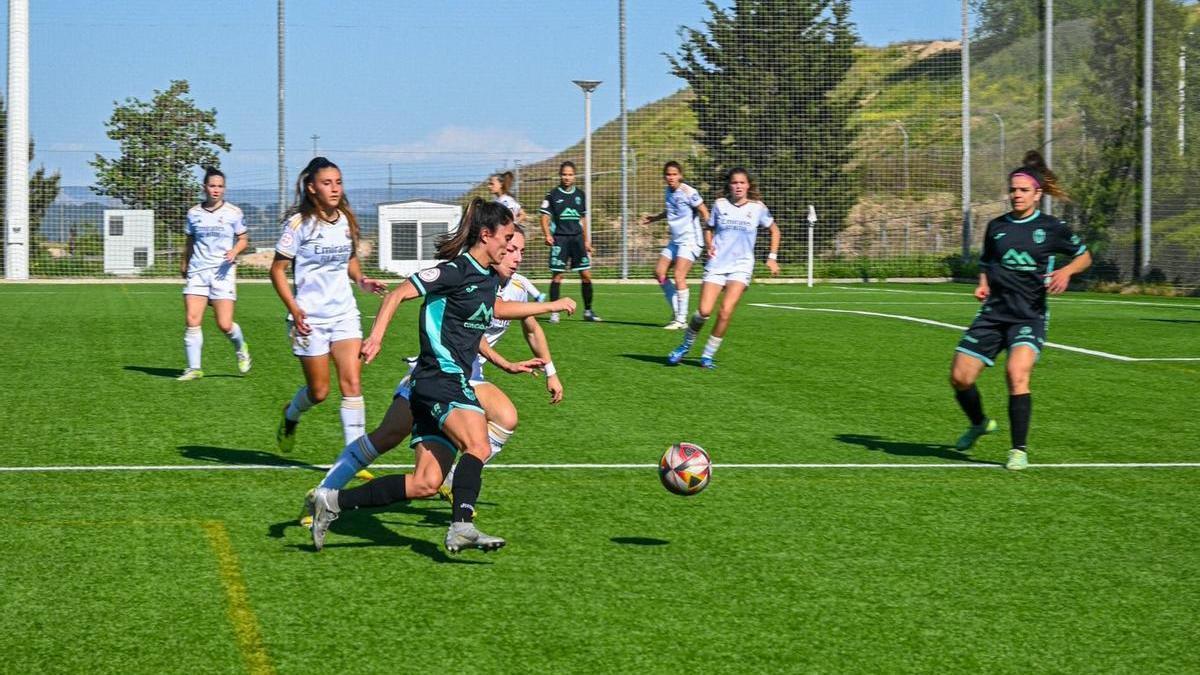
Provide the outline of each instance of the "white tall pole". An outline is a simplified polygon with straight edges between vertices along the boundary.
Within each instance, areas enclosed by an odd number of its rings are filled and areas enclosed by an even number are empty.
[[[1042,154],[1048,166],[1053,166],[1053,77],[1053,29],[1054,17],[1053,0],[1045,0],[1044,11],[1044,42],[1043,46],[1044,74],[1043,142],[1042,147]],[[1048,194],[1043,196],[1043,210],[1049,212],[1052,207],[1052,199]]]
[[[594,211],[595,200],[591,190],[591,178],[592,174],[591,159],[591,136],[592,132],[591,117],[591,103],[592,93],[602,82],[597,80],[574,80],[573,82],[583,90],[585,97],[585,153],[584,188],[589,216],[589,224],[594,222],[590,216]],[[588,229],[589,237],[589,245],[592,228],[590,225]]]
[[[621,140],[621,279],[628,279],[628,256],[629,184],[628,177],[629,173],[628,124],[626,106],[626,10],[625,0],[619,0],[619,51]]]
[[[9,0],[9,27],[7,97],[8,101],[6,175],[5,241],[5,274],[7,279],[20,280],[29,279],[29,184],[28,180],[29,148],[28,104],[29,82],[28,44],[29,34],[28,0]]]
[[[810,204],[808,208],[807,220],[808,224],[807,259],[807,285],[810,289],[814,284],[814,233],[817,216],[814,206]]]
[[[961,177],[962,189],[961,197],[962,219],[962,236],[961,253],[964,260],[969,257],[971,242],[971,136],[970,113],[970,53],[968,0],[961,0],[961,38],[962,42],[961,65],[962,93],[961,109],[962,157]]]
[[[1142,85],[1141,100],[1141,274],[1144,278],[1150,274],[1150,208],[1154,181],[1153,177],[1154,155],[1152,117],[1154,90],[1154,0],[1146,0],[1146,19],[1142,27],[1141,81]]]
[[[1180,45],[1178,90],[1178,103],[1177,152],[1180,157],[1184,156],[1186,142],[1185,138],[1186,126],[1186,81],[1187,59],[1187,43],[1192,34],[1187,33]]]
[[[278,0],[277,5],[277,163],[278,199],[278,217],[281,221],[287,208],[287,189],[285,143],[285,0]]]

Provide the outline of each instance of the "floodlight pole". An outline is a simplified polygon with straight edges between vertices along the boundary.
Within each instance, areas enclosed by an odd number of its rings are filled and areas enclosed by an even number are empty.
[[[807,258],[807,287],[811,288],[814,284],[814,233],[817,220],[817,215],[814,207],[811,203],[808,207],[807,221],[808,225]]]
[[[625,0],[619,0],[619,52],[620,90],[621,146],[621,279],[628,279],[628,232],[629,210],[629,166],[628,125],[626,103],[626,6]]]
[[[1043,134],[1042,154],[1048,166],[1053,166],[1053,42],[1054,9],[1052,0],[1045,0],[1044,9],[1044,33],[1043,56],[1044,65]],[[1044,194],[1042,207],[1045,212],[1049,213],[1052,208],[1052,199],[1049,194]]]
[[[962,42],[961,63],[962,96],[961,105],[962,160],[961,177],[962,239],[961,246],[961,254],[964,261],[969,258],[971,241],[971,147],[970,100],[970,59],[969,14],[968,0],[961,0],[961,38]]]
[[[1152,230],[1151,219],[1153,154],[1152,131],[1153,61],[1153,51],[1154,41],[1153,26],[1154,4],[1153,0],[1145,0],[1144,5],[1143,99],[1142,104],[1142,154],[1141,255],[1140,276],[1145,279],[1149,276],[1151,269],[1151,240]]]
[[[29,226],[29,129],[28,125],[29,81],[28,43],[29,35],[29,11],[28,0],[9,0],[8,73],[7,91],[8,101],[6,174],[5,243],[5,277],[11,280],[24,280],[29,278],[30,239]]]
[[[574,84],[580,87],[584,93],[585,103],[585,154],[584,187],[585,196],[588,201],[587,206],[589,217],[589,239],[587,243],[591,244],[590,235],[594,222],[590,216],[594,211],[595,200],[591,190],[592,165],[591,160],[591,135],[592,131],[591,118],[591,103],[592,93],[602,82],[597,80],[573,80]]]
[[[287,191],[285,145],[285,0],[278,0],[277,5],[277,155],[278,217],[281,221],[287,207]]]

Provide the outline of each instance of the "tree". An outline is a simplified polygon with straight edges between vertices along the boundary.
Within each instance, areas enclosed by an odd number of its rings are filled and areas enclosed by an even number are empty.
[[[810,203],[815,205],[823,222],[841,225],[858,196],[858,181],[848,170],[855,133],[850,120],[854,107],[853,94],[834,94],[852,66],[857,38],[849,19],[849,0],[738,0],[726,11],[707,0],[712,17],[704,23],[705,31],[682,27],[679,54],[668,57],[675,74],[688,82],[696,95],[692,105],[698,119],[698,140],[706,150],[698,168],[710,186],[720,186],[719,172],[739,165],[751,170],[777,219],[784,227],[784,255],[801,252],[804,238],[797,235]]]
[[[224,135],[216,131],[216,109],[199,109],[188,95],[190,88],[187,80],[176,80],[164,91],[155,90],[153,99],[148,102],[128,97],[124,104],[116,104],[113,114],[106,123],[108,138],[120,142],[121,156],[113,161],[98,154],[91,163],[98,175],[94,192],[118,199],[130,207],[154,210],[156,219],[156,236],[164,242],[169,234],[181,232],[186,212],[203,188],[196,176],[197,167],[219,167],[218,150],[229,151],[231,147]]]
[[[41,237],[41,222],[50,205],[57,198],[61,175],[57,172],[48,175],[44,167],[39,167],[29,177],[29,230],[32,242]],[[7,107],[5,102],[0,98],[0,215],[5,212],[7,195],[5,187],[6,183],[7,137]],[[29,146],[29,159],[32,163],[34,156],[34,144],[31,138]]]

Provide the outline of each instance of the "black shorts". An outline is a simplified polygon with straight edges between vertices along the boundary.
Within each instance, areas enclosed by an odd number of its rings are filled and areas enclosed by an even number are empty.
[[[485,414],[476,397],[473,387],[464,376],[443,375],[414,380],[409,399],[413,422],[410,447],[415,447],[418,442],[438,442],[457,452],[456,445],[442,432],[442,425],[451,411],[458,408],[476,411],[481,414]]]
[[[1000,317],[980,312],[960,340],[955,350],[978,359],[989,367],[994,365],[994,360],[1001,350],[1008,349],[1018,346],[1026,346],[1035,350],[1039,355],[1047,337],[1048,314],[1031,320]]]
[[[559,273],[567,271],[580,271],[589,270],[591,266],[590,256],[588,255],[583,235],[555,235],[554,242],[549,255],[549,267],[552,272]]]

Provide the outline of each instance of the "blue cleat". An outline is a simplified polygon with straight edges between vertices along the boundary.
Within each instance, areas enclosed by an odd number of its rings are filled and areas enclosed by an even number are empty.
[[[715,369],[716,367],[712,357],[704,357],[702,356],[699,362],[700,367],[711,370]]]
[[[689,345],[681,345],[668,354],[667,359],[667,363],[670,365],[678,365],[688,353],[689,349]]]

